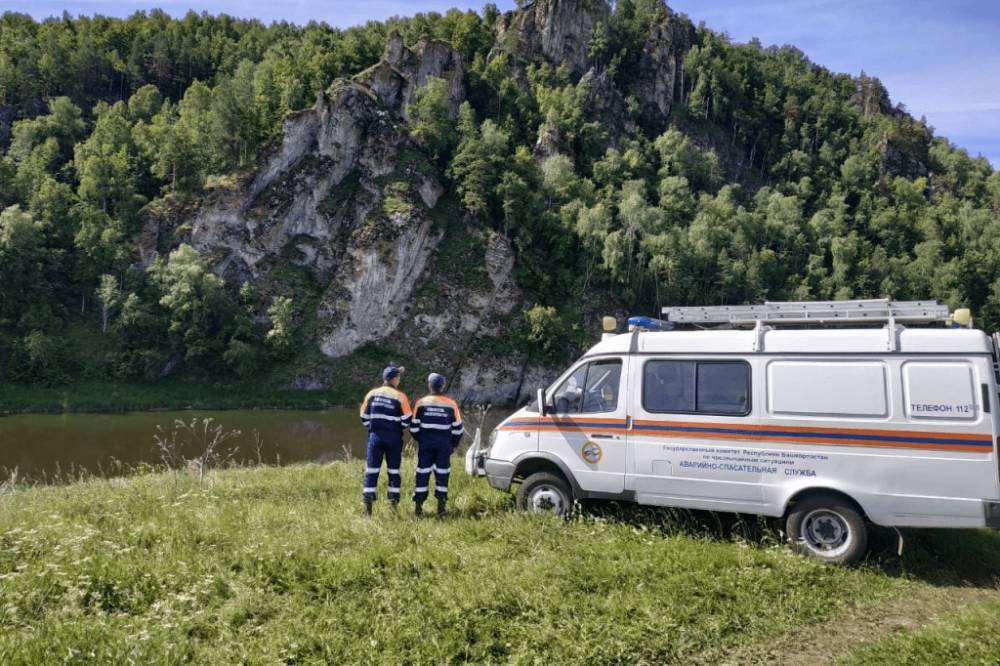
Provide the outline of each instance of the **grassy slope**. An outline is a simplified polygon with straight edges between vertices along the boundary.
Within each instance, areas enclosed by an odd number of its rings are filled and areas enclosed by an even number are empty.
[[[875,565],[854,569],[831,567],[793,555],[783,547],[721,538],[703,530],[659,529],[664,514],[643,512],[610,518],[589,514],[568,523],[511,512],[509,498],[459,474],[454,475],[454,515],[447,521],[413,519],[408,502],[399,516],[381,506],[372,521],[359,516],[359,463],[213,472],[202,484],[186,475],[171,474],[14,491],[0,497],[0,663],[38,663],[55,654],[80,662],[92,659],[165,663],[189,658],[204,662],[348,662],[535,661],[662,662],[695,654],[706,648],[757,643],[797,625],[822,621],[849,607],[876,603],[922,583]],[[405,486],[412,486],[412,460],[405,463]],[[979,544],[996,552],[997,538]]]

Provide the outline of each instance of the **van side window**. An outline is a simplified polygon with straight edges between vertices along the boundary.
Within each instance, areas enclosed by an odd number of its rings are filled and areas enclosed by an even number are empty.
[[[890,416],[891,392],[888,383],[886,362],[845,358],[844,360],[776,360],[767,364],[767,397],[770,414],[789,417],[818,416],[858,419],[880,419]]]
[[[620,359],[594,361],[576,369],[560,386],[554,394],[554,405],[556,414],[594,413],[609,412],[617,410],[622,364]]]
[[[750,413],[750,369],[748,364],[742,361],[726,362],[707,361],[653,360],[645,363],[643,379],[643,407],[647,412],[674,413],[698,413],[724,415],[744,416]]]

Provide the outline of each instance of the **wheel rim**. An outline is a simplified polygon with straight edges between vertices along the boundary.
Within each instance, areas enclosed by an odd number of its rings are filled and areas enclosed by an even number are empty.
[[[528,502],[530,509],[534,512],[549,512],[561,515],[564,511],[566,506],[566,499],[561,491],[552,485],[542,484],[532,489],[528,497]]]
[[[818,555],[828,558],[839,556],[848,550],[853,542],[853,535],[849,523],[842,515],[831,509],[816,509],[806,515],[802,524],[802,538],[809,549]]]

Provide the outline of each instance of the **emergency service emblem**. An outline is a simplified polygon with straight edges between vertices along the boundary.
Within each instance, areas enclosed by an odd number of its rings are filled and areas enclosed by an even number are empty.
[[[585,461],[592,464],[596,464],[601,460],[603,453],[602,449],[597,443],[590,441],[583,443],[581,451],[582,456]]]

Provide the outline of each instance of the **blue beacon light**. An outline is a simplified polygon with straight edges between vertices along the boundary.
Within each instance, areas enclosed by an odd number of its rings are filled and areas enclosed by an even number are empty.
[[[673,322],[666,321],[649,317],[641,316],[628,318],[627,323],[630,330],[651,331],[668,331],[672,330],[676,327]]]

